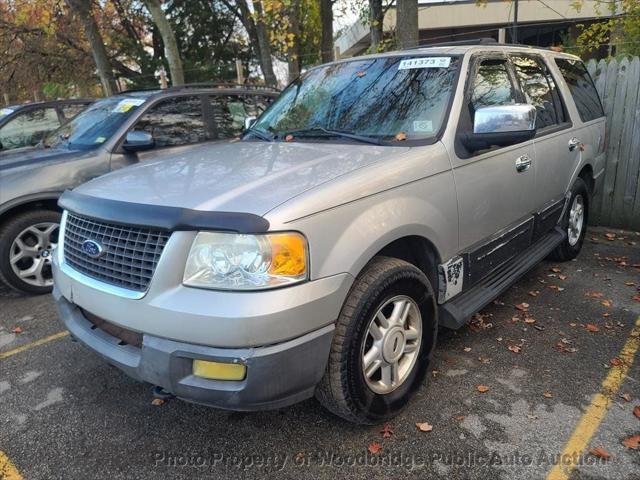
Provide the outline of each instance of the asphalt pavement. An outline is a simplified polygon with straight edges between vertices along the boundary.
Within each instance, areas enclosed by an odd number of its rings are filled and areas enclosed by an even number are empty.
[[[52,479],[243,478],[392,478],[503,479],[563,478],[580,479],[640,479],[640,450],[622,444],[640,433],[640,419],[632,413],[640,401],[640,234],[608,229],[591,229],[579,259],[565,263],[543,262],[459,331],[442,330],[429,378],[406,410],[386,426],[354,426],[329,414],[313,399],[282,410],[254,413],[226,412],[174,400],[158,406],[152,404],[151,386],[135,382],[69,338],[58,321],[51,296],[25,297],[0,289],[0,478]]]

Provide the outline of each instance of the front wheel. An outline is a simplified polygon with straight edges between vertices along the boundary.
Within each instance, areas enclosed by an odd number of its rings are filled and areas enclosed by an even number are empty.
[[[585,182],[582,178],[578,177],[571,188],[571,194],[566,212],[561,222],[562,227],[567,234],[565,240],[551,253],[550,258],[557,261],[568,261],[576,258],[582,247],[586,233],[589,210],[589,191]]]
[[[52,290],[53,282],[51,267],[52,253],[57,245],[60,219],[60,213],[50,210],[34,210],[19,214],[8,221],[0,228],[0,279],[8,286],[23,293],[40,294],[47,293]]]
[[[399,259],[384,257],[375,257],[356,280],[346,300],[339,317],[326,371],[316,391],[316,397],[329,410],[339,416],[355,423],[369,424],[378,423],[394,416],[405,406],[411,395],[423,380],[435,345],[437,329],[437,313],[434,293],[427,277],[416,267]]]

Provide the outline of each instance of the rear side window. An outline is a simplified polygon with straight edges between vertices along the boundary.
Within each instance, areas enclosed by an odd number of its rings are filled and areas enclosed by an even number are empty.
[[[60,123],[55,108],[41,108],[27,111],[17,116],[3,127],[0,131],[0,140],[4,149],[17,148],[36,145],[46,134],[59,127]]]
[[[573,98],[582,121],[587,122],[604,116],[604,112],[595,86],[585,66],[582,61],[556,58],[555,61],[567,84]]]
[[[209,98],[211,108],[209,114],[209,121],[212,131],[211,138],[216,140],[234,138],[240,136],[244,129],[244,123],[246,118],[251,116],[256,117],[260,116],[267,107],[270,101],[269,97],[248,95],[211,95]]]
[[[88,105],[79,103],[75,104],[65,104],[60,107],[63,114],[64,118],[68,120],[73,118],[86,109]]]
[[[555,82],[551,76],[547,71],[546,66],[538,59],[527,56],[513,56],[512,61],[516,74],[522,90],[526,97],[527,102],[535,107],[537,112],[536,119],[536,128],[540,129],[562,123],[564,121],[562,108],[562,104],[560,103]]]

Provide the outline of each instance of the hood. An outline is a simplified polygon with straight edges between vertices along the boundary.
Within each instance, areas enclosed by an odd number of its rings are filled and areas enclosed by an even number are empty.
[[[41,166],[44,163],[58,162],[78,158],[87,155],[92,155],[96,152],[50,148],[36,147],[26,148],[6,151],[5,153],[0,153],[0,174],[4,171],[25,168],[33,168]]]
[[[284,143],[280,142],[239,141],[227,143],[196,146],[99,177],[77,188],[77,192],[96,197],[135,203],[177,207],[206,211],[241,212],[262,215],[284,202],[304,192],[347,173],[392,158],[409,150],[409,147],[387,147],[351,143],[307,142]]]

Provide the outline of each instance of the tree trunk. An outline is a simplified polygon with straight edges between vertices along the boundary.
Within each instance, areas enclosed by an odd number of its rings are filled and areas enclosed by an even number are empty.
[[[416,47],[418,44],[418,0],[397,0],[397,12],[396,31],[397,45],[399,49]]]
[[[371,49],[372,53],[378,52],[383,39],[383,25],[384,15],[382,3],[382,0],[369,0],[370,18],[370,27]]]
[[[272,86],[277,86],[277,80],[274,72],[271,54],[271,47],[268,30],[264,20],[264,15],[262,3],[259,1],[254,2],[254,7],[256,11],[257,21],[255,25],[258,46],[259,60],[266,84]],[[246,0],[242,2],[246,4]]]
[[[289,83],[297,78],[300,74],[301,57],[300,46],[301,37],[300,26],[300,0],[292,0],[288,14],[289,18],[289,33],[293,35],[293,45],[287,50],[288,76]]]
[[[83,26],[85,33],[90,45],[92,53],[105,95],[110,96],[117,92],[117,88],[112,69],[103,40],[91,10],[91,3],[83,0],[67,0],[67,3],[71,9],[78,17]]]
[[[174,86],[185,84],[184,72],[174,32],[161,6],[160,0],[143,0],[152,17],[154,23],[157,27],[163,41],[165,54],[168,63],[173,87]]]
[[[332,62],[334,59],[333,28],[333,6],[334,0],[320,0],[320,9],[321,33],[321,59],[323,63]]]

